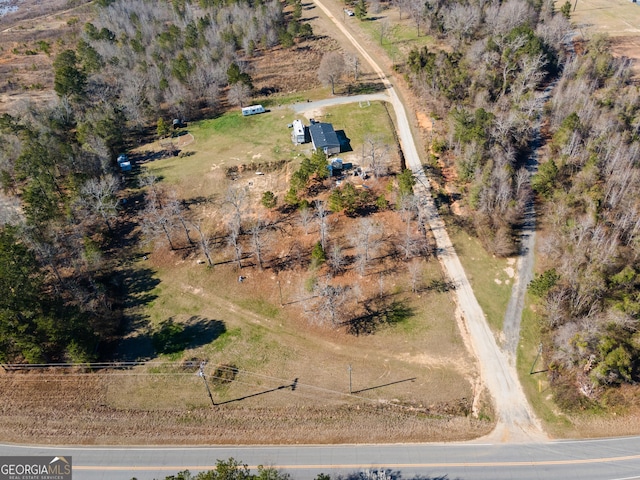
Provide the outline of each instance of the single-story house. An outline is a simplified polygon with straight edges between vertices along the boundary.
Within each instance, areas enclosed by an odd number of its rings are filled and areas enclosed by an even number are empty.
[[[340,153],[340,143],[337,135],[333,128],[332,124],[320,122],[314,123],[313,121],[309,128],[309,129],[314,149],[320,149],[324,151],[327,156]]]

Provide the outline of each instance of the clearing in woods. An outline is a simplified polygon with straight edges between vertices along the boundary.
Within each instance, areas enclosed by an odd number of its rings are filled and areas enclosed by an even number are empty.
[[[576,0],[574,9],[571,13],[571,20],[580,36],[585,39],[590,38],[595,34],[601,33],[610,36],[613,54],[617,56],[624,56],[632,59],[634,63],[633,67],[636,80],[640,75],[640,4],[627,0]]]

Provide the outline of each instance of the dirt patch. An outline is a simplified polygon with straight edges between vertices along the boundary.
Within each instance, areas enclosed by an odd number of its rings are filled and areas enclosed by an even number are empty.
[[[416,114],[417,119],[419,128],[420,128],[426,132],[431,132],[432,130],[433,125],[431,120],[425,113],[417,111]]]

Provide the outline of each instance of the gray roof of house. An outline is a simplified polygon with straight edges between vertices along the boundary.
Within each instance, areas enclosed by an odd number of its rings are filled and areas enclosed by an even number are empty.
[[[337,135],[333,128],[332,124],[319,122],[320,123],[314,123],[310,125],[309,129],[315,148],[319,148],[341,146]]]

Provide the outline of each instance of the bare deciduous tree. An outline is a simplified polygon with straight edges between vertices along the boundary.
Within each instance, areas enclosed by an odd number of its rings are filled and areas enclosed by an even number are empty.
[[[229,87],[228,94],[228,98],[230,103],[234,105],[238,105],[242,107],[250,100],[252,91],[250,87],[244,83],[240,82],[236,82]]]
[[[117,215],[117,209],[118,201],[115,195],[119,189],[119,181],[114,175],[106,175],[98,179],[91,179],[86,182],[81,189],[81,193],[80,201],[83,206],[102,219],[110,232],[112,232],[112,228],[110,220]]]
[[[258,266],[260,271],[264,270],[263,269],[263,257],[264,251],[268,245],[268,241],[264,234],[265,232],[265,226],[262,221],[258,220],[251,226],[250,230],[251,238],[251,242]]]
[[[320,236],[320,242],[323,250],[326,251],[326,247],[328,238],[329,231],[329,227],[327,219],[328,213],[324,202],[320,200],[316,200],[314,204],[316,211],[316,218],[318,225]]]
[[[403,13],[407,12],[409,8],[409,5],[411,0],[393,0],[393,5],[395,5],[398,10],[399,14],[399,19],[402,20]]]
[[[175,251],[175,247],[172,236],[174,225],[174,219],[170,214],[167,209],[163,207],[157,202],[148,199],[146,206],[142,214],[142,225],[143,231],[146,235],[149,241],[158,237],[158,235],[164,235],[171,249]]]
[[[332,285],[325,281],[320,281],[316,286],[316,295],[318,296],[315,308],[315,318],[323,323],[328,323],[332,326],[338,326],[345,316],[344,306],[348,297],[346,288],[339,285]]]
[[[345,54],[345,61],[346,67],[352,75],[354,83],[358,81],[360,73],[360,57],[356,54]]]
[[[414,237],[411,226],[411,223],[407,223],[406,226],[405,231],[400,242],[398,243],[398,247],[403,251],[404,255],[404,259],[407,260],[415,254],[418,249],[418,240]]]
[[[463,5],[459,3],[455,3],[450,8],[446,9],[443,18],[444,27],[454,35],[459,42],[465,39],[470,38],[478,27],[481,19],[481,12],[477,5]]]
[[[339,82],[345,71],[345,63],[343,55],[339,52],[333,51],[325,54],[322,59],[318,71],[318,77],[321,82],[326,85],[330,85],[331,87],[332,94],[335,94],[335,86],[337,82]]]
[[[495,0],[487,9],[485,16],[485,20],[490,31],[498,35],[504,35],[521,25],[534,21],[536,13],[532,6],[525,0],[508,0],[506,3]]]
[[[226,190],[224,199],[224,203],[230,205],[233,209],[234,220],[239,226],[242,222],[242,214],[248,201],[248,192],[246,188],[241,188],[231,185]]]
[[[209,235],[203,232],[202,226],[202,222],[203,221],[199,220],[191,223],[199,235],[199,245],[203,254],[204,254],[207,261],[209,267],[213,267],[213,263],[211,255],[212,253],[212,247],[213,243]]]
[[[188,222],[184,214],[185,212],[185,207],[183,203],[178,199],[175,191],[171,191],[169,194],[169,197],[166,203],[166,207],[171,215],[173,215],[183,228],[187,240],[190,245],[194,243],[191,238],[189,233]]]
[[[339,244],[334,244],[330,249],[328,257],[328,264],[330,268],[333,275],[336,275],[343,272],[347,262],[342,248]]]
[[[229,229],[228,244],[233,248],[235,256],[235,260],[240,270],[242,267],[242,245],[240,241],[241,225],[237,218],[233,218],[229,225]]]
[[[410,16],[414,22],[417,32],[417,36],[420,37],[420,29],[424,22],[426,17],[425,2],[422,0],[409,0],[408,7],[408,12]],[[432,15],[437,16],[437,11]],[[440,3],[437,0],[436,3]]]
[[[411,287],[411,291],[416,294],[419,290],[420,284],[422,280],[422,264],[421,260],[416,259],[406,265],[408,270]]]
[[[385,38],[389,31],[390,27],[389,20],[385,18],[381,20],[380,21],[377,26],[377,32],[379,39],[380,45],[383,45],[383,42]]]
[[[368,134],[366,134],[364,139],[363,152],[364,157],[362,162],[369,166],[373,175],[376,179],[380,178],[388,173],[388,167],[389,145],[385,144],[379,136]]]
[[[359,273],[362,276],[365,272],[372,255],[378,245],[379,239],[377,237],[381,232],[380,226],[374,223],[372,219],[365,217],[358,220],[357,247],[357,265]]]
[[[314,215],[313,211],[309,207],[305,205],[299,209],[299,217],[300,223],[306,236],[309,232],[309,229],[311,225]]]
[[[162,205],[161,199],[162,193],[161,189],[158,184],[159,180],[158,177],[152,174],[146,174],[141,176],[139,180],[140,186],[144,188],[146,187],[145,197],[147,202],[150,203],[156,204],[161,207]]]

